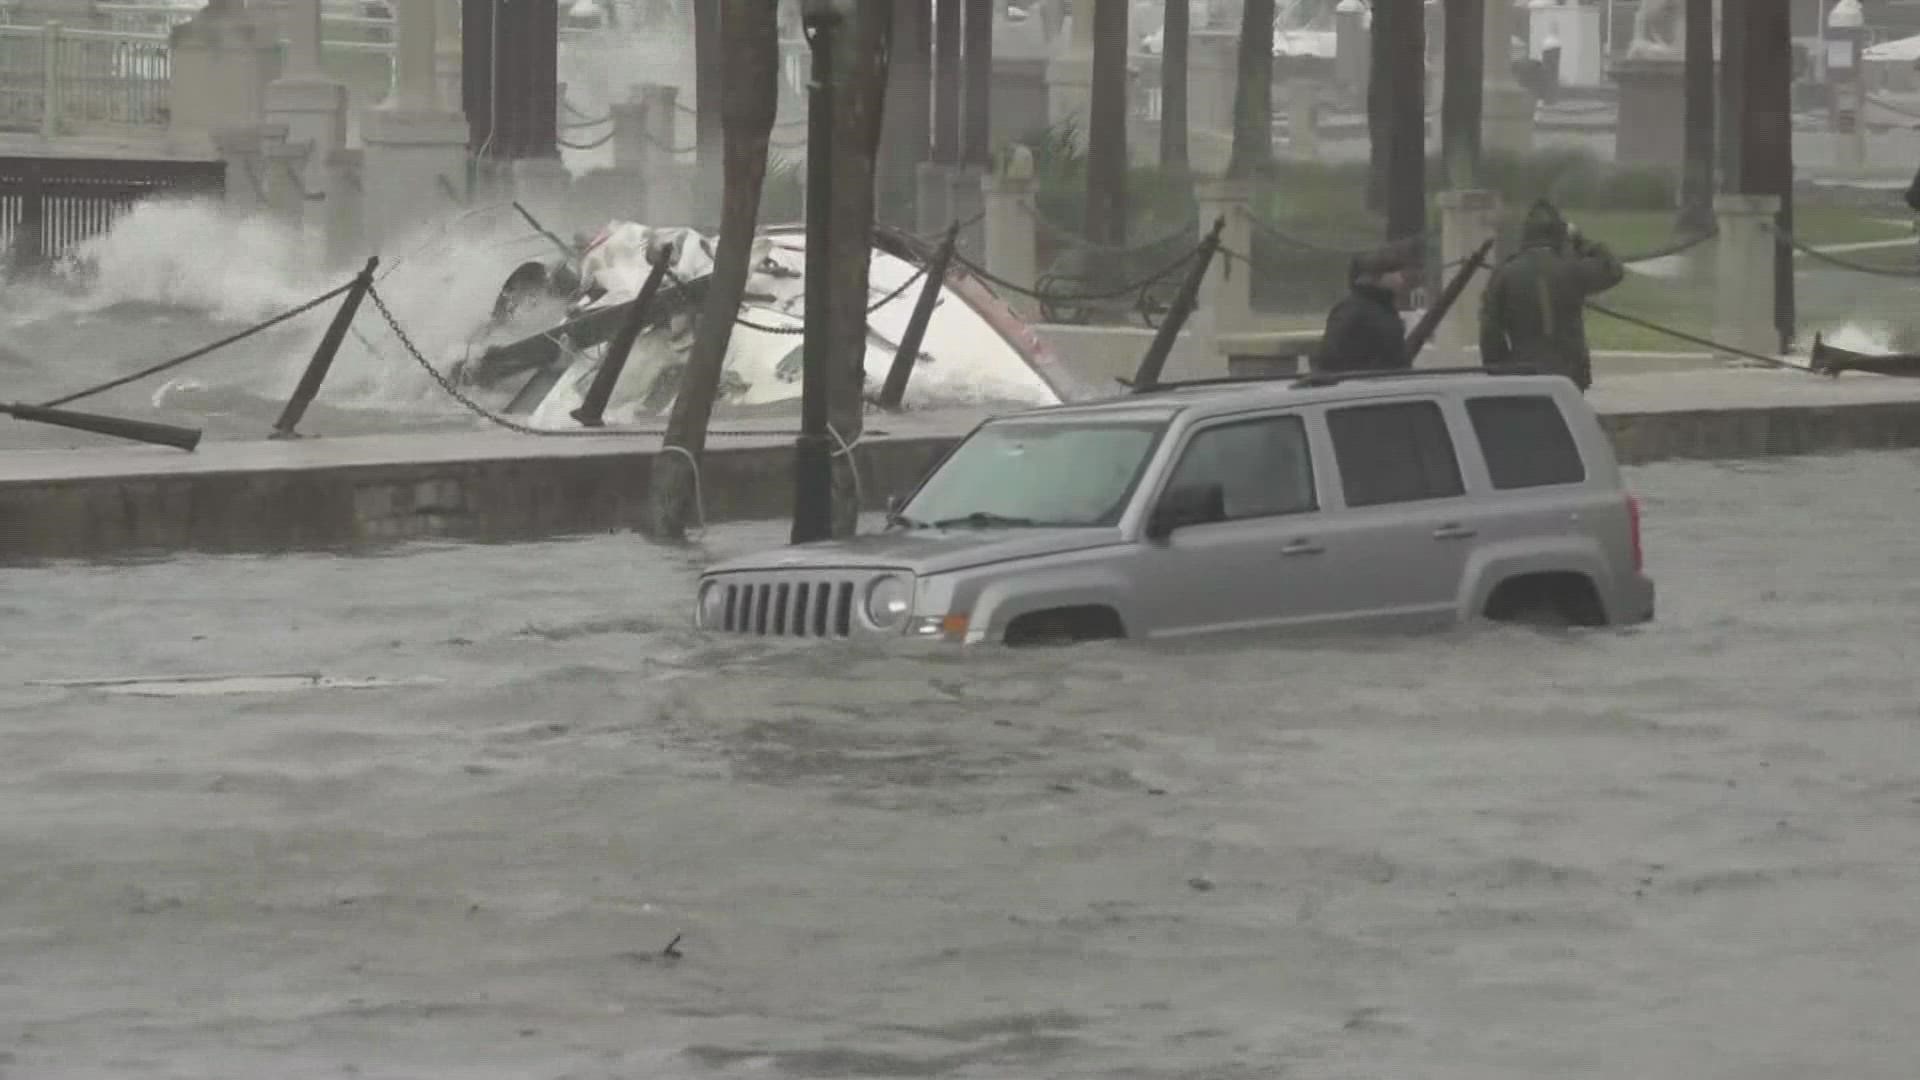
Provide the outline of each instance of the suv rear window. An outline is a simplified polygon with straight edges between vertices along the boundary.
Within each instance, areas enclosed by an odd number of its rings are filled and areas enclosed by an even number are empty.
[[[1585,466],[1560,407],[1549,395],[1474,397],[1466,405],[1495,490],[1507,490],[1582,483],[1586,478]]]
[[[1464,486],[1445,419],[1438,404],[1429,400],[1377,405],[1352,406],[1328,410],[1326,421],[1334,446],[1348,507],[1362,507],[1463,496]]]

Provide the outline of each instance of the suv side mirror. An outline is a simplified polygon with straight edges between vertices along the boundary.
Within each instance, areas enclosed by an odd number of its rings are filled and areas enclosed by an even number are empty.
[[[897,515],[904,504],[904,498],[897,493],[886,496],[884,508],[886,516],[890,519]]]
[[[1223,487],[1219,483],[1179,488],[1168,491],[1151,512],[1146,527],[1146,534],[1149,539],[1158,540],[1166,538],[1179,528],[1222,521],[1226,519]]]

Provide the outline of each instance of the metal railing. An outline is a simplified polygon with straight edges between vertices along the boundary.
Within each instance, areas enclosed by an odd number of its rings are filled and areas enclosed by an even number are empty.
[[[53,22],[40,27],[0,26],[0,129],[37,131],[50,137],[88,131],[106,131],[163,126],[167,123],[171,66],[166,35],[75,29]]]

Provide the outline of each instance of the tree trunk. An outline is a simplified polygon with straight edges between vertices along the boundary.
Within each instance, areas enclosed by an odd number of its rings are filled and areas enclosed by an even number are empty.
[[[1080,0],[1080,4],[1091,9],[1093,42],[1086,163],[1086,199],[1084,229],[1087,240],[1097,245],[1124,246],[1127,228],[1127,155],[1126,138],[1128,39],[1128,0]]]
[[[664,445],[682,448],[697,462],[701,457],[731,335],[749,275],[750,250],[755,239],[771,134],[777,108],[780,61],[776,6],[763,0],[720,0],[718,24],[726,61],[724,72],[716,73],[724,87],[721,100],[725,153],[720,228],[711,275],[696,335],[673,406]],[[677,452],[661,452],[653,458],[650,491],[655,537],[669,540],[682,540],[695,494],[693,463]]]
[[[933,22],[928,0],[894,0],[894,52],[889,65],[888,94],[896,107],[886,110],[879,181],[878,201],[881,218],[889,224],[906,229],[916,228],[917,177],[920,165],[929,159],[931,135]]]
[[[1715,96],[1713,0],[1686,0],[1685,63],[1685,154],[1678,228],[1682,233],[1698,233],[1714,226],[1713,203],[1715,163]]]
[[[1269,167],[1272,161],[1272,113],[1273,29],[1275,18],[1275,0],[1244,0],[1238,52],[1233,134],[1227,176],[1239,178],[1252,177]]]
[[[832,207],[829,235],[833,273],[829,330],[832,356],[842,359],[829,372],[829,424],[847,446],[858,442],[863,427],[867,317],[875,206],[875,166],[883,120],[892,32],[892,0],[859,0],[854,16],[839,31],[834,61],[836,82]],[[854,471],[859,466],[860,452],[841,453],[841,441],[834,441],[833,535],[850,536],[856,530],[862,492]]]
[[[932,161],[949,165],[959,162],[962,113],[962,0],[937,0],[935,9]]]
[[[714,204],[713,193],[721,190],[724,184],[724,151],[722,74],[724,65],[720,6],[723,0],[693,0],[694,43],[696,60],[695,80],[696,164],[699,180],[695,185],[696,197],[693,209],[701,226],[711,228],[717,225],[718,208]]]
[[[994,7],[1004,0],[967,0],[964,31],[964,58],[965,80],[962,164],[983,168],[990,165],[991,143],[991,94],[994,77],[993,48]]]
[[[1386,69],[1385,136],[1387,144],[1386,190],[1387,236],[1390,241],[1422,237],[1426,229],[1425,172],[1425,17],[1420,5],[1377,4],[1374,19],[1376,69]]]
[[[1379,11],[1375,11],[1368,36],[1368,79],[1365,105],[1369,140],[1369,164],[1366,201],[1369,210],[1384,214],[1388,200],[1392,98],[1389,66],[1391,61],[1388,29]]]
[[[1450,187],[1458,191],[1480,186],[1481,167],[1484,64],[1484,0],[1445,0],[1442,124],[1443,158]]]
[[[1189,77],[1190,7],[1187,0],[1166,0],[1163,35],[1161,80],[1160,163],[1163,169],[1179,175],[1189,171],[1188,98]]]

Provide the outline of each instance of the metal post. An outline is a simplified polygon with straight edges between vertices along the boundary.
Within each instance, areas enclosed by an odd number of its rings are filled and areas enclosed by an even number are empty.
[[[667,244],[654,254],[650,272],[637,296],[633,301],[619,330],[607,346],[599,369],[581,405],[569,414],[584,427],[603,427],[603,414],[615,385],[623,371],[631,350],[645,324],[653,301],[675,253],[674,246]]]
[[[0,405],[0,413],[22,421],[41,423],[158,445],[165,445],[191,452],[197,447],[202,435],[201,430],[154,422],[128,419],[20,403]]]
[[[879,402],[882,408],[896,410],[901,406],[910,376],[919,354],[924,335],[945,280],[949,264],[956,245],[960,226],[957,222],[950,225],[941,245],[927,265],[925,281],[910,320],[900,341],[882,389]]]
[[[373,284],[373,274],[378,262],[378,257],[370,257],[344,298],[332,322],[323,336],[300,381],[276,423],[270,439],[290,439],[299,437],[296,429],[306,410],[317,395],[362,300]]]
[[[829,231],[832,202],[832,129],[834,114],[831,54],[839,16],[830,4],[809,4],[804,20],[813,56],[808,121],[804,326],[801,433],[796,442],[795,509],[790,539],[797,544],[829,539],[832,532],[832,466],[828,430],[828,365],[831,361],[829,329],[832,267]]]
[[[1225,216],[1217,217],[1209,233],[1200,243],[1193,265],[1174,302],[1137,370],[1130,387],[1136,392],[1147,390],[1157,385],[1174,343],[1196,303],[1199,291],[1226,225]]]

